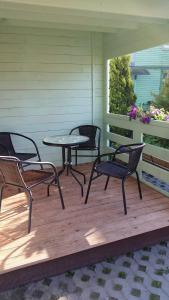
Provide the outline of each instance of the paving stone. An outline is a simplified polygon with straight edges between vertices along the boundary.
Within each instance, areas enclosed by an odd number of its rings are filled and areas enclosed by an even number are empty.
[[[121,291],[123,287],[123,286],[119,284],[115,284],[113,288],[113,289],[117,291]]]
[[[63,291],[67,291],[68,289],[68,284],[66,282],[62,281],[60,281],[59,284],[59,289],[61,289]]]
[[[147,252],[151,252],[152,248],[150,247],[145,247],[144,246],[143,251]]]
[[[94,292],[93,291],[90,295],[90,299],[94,300],[98,300],[100,296],[100,293]]]
[[[131,295],[135,296],[136,297],[140,297],[141,295],[141,290],[134,288],[131,290]]]
[[[7,293],[1,293],[0,296],[0,300],[12,300],[10,293],[5,292]]]
[[[42,297],[43,293],[43,291],[39,290],[37,290],[35,289],[32,294],[32,296],[38,299],[40,299]]]
[[[157,288],[161,288],[162,284],[162,282],[161,281],[153,280],[151,284],[153,287]]]
[[[107,274],[111,273],[112,269],[111,271],[111,268],[106,268],[106,267],[102,269],[102,273]]]
[[[82,294],[83,290],[81,287],[77,286],[76,287],[74,291],[74,293],[78,294],[80,296]]]
[[[131,264],[130,262],[126,261],[124,261],[123,264],[124,267],[129,268],[130,268]]]
[[[86,274],[85,274],[81,277],[81,281],[82,281],[86,282],[90,280],[90,276]]]
[[[126,279],[127,276],[125,272],[119,272],[118,276],[119,278]]]
[[[149,300],[160,300],[160,295],[154,294],[150,294]]]
[[[143,283],[144,279],[144,277],[137,275],[134,276],[134,281],[138,283]]]
[[[45,278],[42,283],[43,284],[47,286],[51,286],[50,285],[52,281],[53,280],[49,278]]]
[[[89,267],[88,265],[88,269],[92,271],[95,271],[96,267],[96,265],[90,265]]]
[[[165,263],[164,259],[159,258],[156,260],[156,264],[160,265],[164,265]]]
[[[59,298],[59,296],[53,295],[51,295],[50,298],[50,300],[58,300]]]
[[[73,277],[75,273],[76,272],[71,271],[67,271],[65,274],[66,277]]]
[[[139,265],[138,268],[138,270],[142,272],[146,272],[146,266],[144,265]]]
[[[117,257],[111,257],[105,260],[101,263],[91,265],[87,267],[67,272],[59,276],[52,277],[18,288],[0,294],[0,300],[115,300],[134,300],[138,299],[143,300],[169,300],[169,242],[165,241],[162,241],[155,246],[149,247],[145,247],[141,250]]]
[[[110,257],[106,259],[106,262],[114,264],[116,259],[114,257]]]
[[[102,278],[97,278],[97,284],[100,286],[104,287],[106,282],[106,280]]]
[[[15,300],[19,300],[17,299],[21,300],[25,300],[25,295],[26,287],[20,287],[18,288],[13,290],[11,294],[11,299]]]

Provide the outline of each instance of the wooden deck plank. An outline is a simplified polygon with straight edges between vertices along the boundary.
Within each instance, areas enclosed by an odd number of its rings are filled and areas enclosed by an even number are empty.
[[[27,223],[28,219],[27,200],[25,193],[18,194],[12,189],[13,196],[9,196],[11,189],[6,190],[2,205],[2,211],[0,217],[0,289],[11,285],[9,278],[17,274],[21,274],[22,270],[27,271],[27,277],[18,275],[18,280],[14,280],[17,284],[26,282],[32,279],[36,279],[41,278],[44,273],[39,270],[46,265],[46,275],[52,275],[55,269],[56,273],[64,272],[66,269],[79,266],[96,261],[110,254],[121,254],[120,245],[124,251],[136,249],[147,243],[153,243],[169,235],[169,199],[156,191],[142,184],[143,194],[143,200],[139,199],[137,187],[135,179],[130,178],[126,185],[126,189],[128,212],[126,217],[123,212],[123,207],[120,182],[116,179],[111,181],[107,190],[103,190],[105,182],[105,178],[99,178],[98,182],[94,181],[92,186],[88,204],[84,206],[84,199],[80,197],[80,190],[78,185],[73,181],[71,177],[63,176],[61,182],[66,208],[62,211],[56,188],[52,188],[50,197],[46,198],[46,186],[35,189],[34,194],[35,200],[33,203],[32,226],[32,231],[27,235]],[[90,164],[81,167],[89,177]]]

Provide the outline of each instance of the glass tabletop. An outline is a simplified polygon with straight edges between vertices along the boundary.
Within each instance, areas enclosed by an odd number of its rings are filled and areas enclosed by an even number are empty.
[[[43,139],[43,143],[46,145],[60,146],[64,146],[66,147],[80,144],[88,141],[89,139],[88,137],[81,135],[62,135],[58,136],[54,136],[46,137]]]

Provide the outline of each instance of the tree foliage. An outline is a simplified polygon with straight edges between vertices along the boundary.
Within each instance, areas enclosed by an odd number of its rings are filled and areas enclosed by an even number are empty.
[[[159,108],[163,108],[167,111],[169,111],[169,79],[168,76],[165,80],[161,90],[159,94],[160,95],[156,95],[154,101],[155,105]]]
[[[110,78],[109,89],[110,87],[109,96],[110,112],[116,113],[119,114],[126,114],[129,106],[134,103],[135,103],[136,99],[136,95],[134,94],[134,90],[133,83],[131,77],[129,64],[130,62],[130,56],[128,55],[124,55],[126,56],[116,57],[110,60]]]

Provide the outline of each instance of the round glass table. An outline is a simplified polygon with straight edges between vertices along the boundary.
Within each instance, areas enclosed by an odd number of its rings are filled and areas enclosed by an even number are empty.
[[[86,179],[85,175],[81,172],[73,168],[71,158],[71,151],[72,147],[86,142],[90,139],[88,137],[80,135],[63,135],[59,136],[55,136],[45,137],[43,140],[43,144],[50,146],[61,147],[62,149],[62,168],[59,172],[59,177],[65,170],[67,171],[67,175],[71,174],[72,176],[80,186],[81,188],[81,193],[83,197],[83,186],[79,179],[78,179],[74,173],[76,173],[82,176],[83,176],[84,181],[84,185],[86,183]],[[67,156],[66,153],[66,149],[67,151]]]

